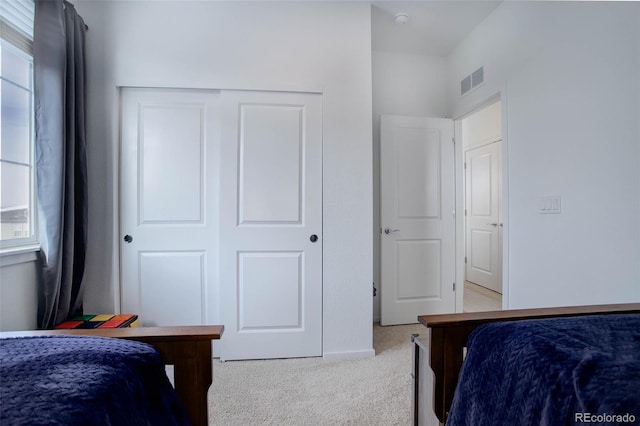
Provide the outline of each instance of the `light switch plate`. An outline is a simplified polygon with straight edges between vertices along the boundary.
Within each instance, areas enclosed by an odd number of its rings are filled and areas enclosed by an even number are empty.
[[[548,196],[546,197],[541,197],[539,205],[539,212],[542,214],[561,214],[561,196]]]

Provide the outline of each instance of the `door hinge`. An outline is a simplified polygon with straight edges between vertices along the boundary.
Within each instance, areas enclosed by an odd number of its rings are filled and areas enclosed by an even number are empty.
[[[456,284],[454,281],[453,286],[453,290],[455,293],[456,289]]]
[[[464,210],[464,215],[467,216],[467,209]]]
[[[452,138],[452,143],[455,144],[455,138]]]
[[[468,163],[464,162],[464,167],[465,171],[467,168],[467,164]]]
[[[465,255],[464,263],[467,264],[467,258]]]

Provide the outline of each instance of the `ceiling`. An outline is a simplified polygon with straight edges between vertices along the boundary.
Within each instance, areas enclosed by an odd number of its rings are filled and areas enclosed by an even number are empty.
[[[372,9],[372,50],[377,51],[445,57],[481,22],[499,5],[502,1],[462,1],[454,0],[436,1],[374,1]],[[407,23],[400,25],[395,23],[393,17],[400,12],[408,13],[409,19]]]

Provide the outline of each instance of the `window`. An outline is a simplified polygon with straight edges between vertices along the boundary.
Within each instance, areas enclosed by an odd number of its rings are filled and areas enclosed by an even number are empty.
[[[0,248],[15,247],[30,245],[37,243],[35,221],[34,119],[33,78],[33,66],[32,49],[34,4],[33,0],[3,0],[0,6],[0,24],[2,29],[0,39],[0,218]]]

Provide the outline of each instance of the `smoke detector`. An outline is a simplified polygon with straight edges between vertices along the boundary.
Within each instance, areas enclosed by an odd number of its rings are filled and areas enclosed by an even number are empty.
[[[409,19],[409,15],[407,13],[403,12],[400,12],[395,15],[394,16],[394,22],[397,24],[402,25],[407,23]]]

